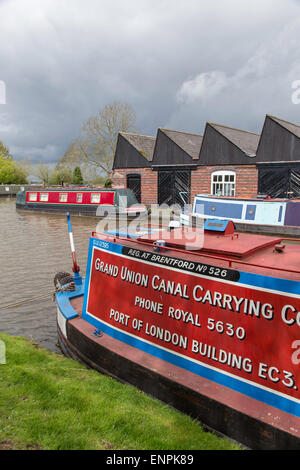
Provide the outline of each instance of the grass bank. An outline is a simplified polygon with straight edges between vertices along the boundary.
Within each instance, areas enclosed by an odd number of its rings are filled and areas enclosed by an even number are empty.
[[[0,449],[36,449],[67,450],[71,449],[82,450],[86,449],[101,450],[237,450],[238,446],[231,442],[204,431],[199,423],[187,416],[174,410],[142,393],[133,387],[124,385],[95,371],[86,369],[80,364],[63,356],[54,354],[23,338],[15,337],[0,333],[0,338],[6,345],[6,364],[0,364]]]

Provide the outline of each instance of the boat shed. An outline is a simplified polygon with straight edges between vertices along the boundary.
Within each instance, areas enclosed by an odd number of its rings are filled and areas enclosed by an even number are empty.
[[[259,194],[274,197],[300,197],[300,126],[288,122],[270,115],[266,115],[261,134],[234,128],[226,125],[207,122],[204,135],[159,128],[155,137],[119,133],[113,168],[114,173],[123,176],[124,186],[133,189],[139,201],[146,205],[155,204],[175,204],[192,203],[195,194],[209,194],[242,198],[254,198]]]
[[[256,159],[258,171],[258,192],[262,194],[266,194],[274,198],[300,197],[300,126],[267,114],[264,124],[257,152]]]
[[[183,205],[185,203],[189,203],[191,198],[192,176],[192,172],[197,169],[199,162],[199,154],[203,139],[202,135],[176,131],[165,129],[158,129],[154,154],[152,162],[152,169],[157,175],[157,203],[170,205],[175,204]]]
[[[138,202],[142,202],[147,205],[154,203],[150,193],[147,195],[147,189],[151,188],[153,184],[153,179],[151,165],[155,145],[156,141],[155,137],[126,133],[119,133],[117,143],[114,161],[113,170],[118,170],[113,172],[113,182],[118,186],[122,176],[124,177],[124,186],[132,190],[136,195]],[[143,200],[142,197],[142,186],[143,188]],[[116,172],[117,174],[117,178],[115,178]]]
[[[199,156],[199,164],[197,170],[193,175],[192,196],[200,193],[240,197],[255,197],[257,194],[257,170],[255,162],[257,148],[259,143],[260,135],[255,133],[234,128],[219,124],[207,123],[204,134]]]

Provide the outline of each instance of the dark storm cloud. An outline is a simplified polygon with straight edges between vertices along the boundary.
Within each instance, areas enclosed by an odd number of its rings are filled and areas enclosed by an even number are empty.
[[[72,139],[76,137],[84,120],[95,114],[105,105],[114,101],[124,101],[132,105],[136,112],[141,133],[154,135],[158,126],[201,132],[207,120],[259,131],[266,112],[300,123],[300,107],[291,102],[292,82],[300,78],[299,47],[300,6],[295,0],[254,0],[248,5],[237,0],[211,1],[188,0],[179,4],[171,0],[152,1],[148,0],[115,1],[89,0],[0,0],[0,79],[6,84],[6,105],[0,104],[0,139],[9,145],[15,157],[54,162],[63,155]]]

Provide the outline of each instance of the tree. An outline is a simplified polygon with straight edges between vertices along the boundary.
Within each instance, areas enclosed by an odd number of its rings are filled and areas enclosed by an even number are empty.
[[[26,176],[25,172],[21,168],[16,162],[14,162],[10,156],[5,156],[0,154],[0,184],[27,184]]]
[[[112,187],[112,183],[111,179],[106,179],[104,183],[104,187],[106,188],[110,188]]]
[[[60,168],[56,165],[55,169],[54,170],[51,175],[49,182],[52,185],[61,185],[65,183],[72,183],[72,172],[68,169],[64,168]]]
[[[25,184],[27,183],[25,170],[22,169],[20,165],[15,162],[10,154],[9,148],[4,145],[2,141],[0,141],[0,184]]]
[[[59,167],[62,167],[71,169],[72,171],[83,162],[83,158],[79,143],[76,138],[69,146],[65,154],[64,155],[58,162]]]
[[[0,141],[0,156],[5,157],[3,158],[7,158],[11,157],[10,153],[9,148],[5,146],[1,140]]]
[[[72,142],[68,150],[59,162],[64,165],[77,163],[76,165],[87,163],[100,169],[105,178],[109,177],[112,169],[118,134],[120,132],[132,132],[136,131],[136,116],[129,104],[117,102],[106,106],[95,116],[88,119],[83,125],[79,137]]]
[[[52,170],[50,166],[41,162],[40,162],[37,167],[33,170],[35,176],[36,176],[42,180],[44,184],[48,185],[49,183],[52,172]]]
[[[76,167],[75,168],[73,174],[73,184],[77,184],[79,185],[83,184],[83,179],[80,167],[78,166]]]

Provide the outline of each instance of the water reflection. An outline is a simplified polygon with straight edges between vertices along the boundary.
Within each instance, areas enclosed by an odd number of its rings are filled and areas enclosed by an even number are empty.
[[[59,271],[71,272],[72,264],[66,220],[65,214],[60,215],[37,213],[32,213],[15,210],[15,198],[0,198],[0,261],[1,273],[0,296],[0,331],[15,335],[23,336],[38,342],[49,349],[58,352],[56,326],[56,308],[50,293],[54,292],[53,279],[55,274]],[[78,262],[81,267],[81,274],[84,276],[88,249],[89,237],[96,226],[96,219],[89,217],[72,217],[72,223]],[[1,309],[2,306],[13,304],[49,292],[49,297],[8,309]]]

